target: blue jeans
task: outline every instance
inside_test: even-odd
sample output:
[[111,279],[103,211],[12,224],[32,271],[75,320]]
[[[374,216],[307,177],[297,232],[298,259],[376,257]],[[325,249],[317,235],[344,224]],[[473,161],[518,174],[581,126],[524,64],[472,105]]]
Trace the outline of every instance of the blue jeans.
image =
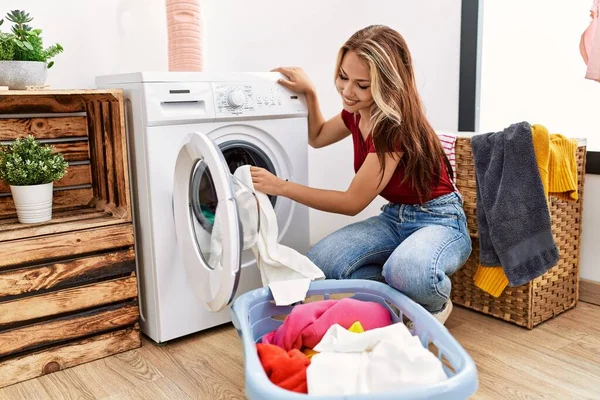
[[406,295],[433,313],[440,311],[450,296],[451,284],[449,277],[465,263],[471,252],[471,240],[467,230],[466,217],[463,209],[461,196],[455,192],[435,198],[421,205],[385,204],[380,215],[344,227],[332,233],[314,245],[307,255],[324,273],[327,279],[366,279],[383,281]]

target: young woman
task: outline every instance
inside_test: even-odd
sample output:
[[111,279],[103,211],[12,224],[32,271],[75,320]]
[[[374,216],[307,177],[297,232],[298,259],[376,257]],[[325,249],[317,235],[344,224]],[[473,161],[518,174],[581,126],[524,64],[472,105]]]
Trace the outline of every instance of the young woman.
[[341,113],[326,121],[322,115],[314,86],[303,70],[295,67],[274,69],[289,78],[280,80],[280,84],[306,96],[308,107],[309,144],[316,149],[327,146],[352,135],[355,176],[346,191],[321,190],[282,180],[263,169],[252,167],[251,171],[255,188],[269,195],[283,196],[322,211],[352,215],[359,213],[379,195],[388,201],[379,215],[347,226],[329,235],[317,243],[306,255],[325,272],[327,279],[364,279],[383,280],[422,305],[444,324],[452,309],[450,298],[451,283],[448,277],[464,264],[471,252],[471,243],[462,206],[462,198],[455,190],[451,180],[452,171],[437,135],[427,121],[416,85],[410,53],[402,36],[386,26],[370,26],[355,33],[340,49],[335,70],[335,84],[342,98],[343,106]]

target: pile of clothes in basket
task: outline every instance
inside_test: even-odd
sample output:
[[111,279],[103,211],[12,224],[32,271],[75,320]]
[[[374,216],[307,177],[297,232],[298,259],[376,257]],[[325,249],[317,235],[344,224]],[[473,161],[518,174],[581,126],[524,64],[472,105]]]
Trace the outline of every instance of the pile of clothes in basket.
[[430,385],[448,379],[441,361],[431,352],[422,345],[418,336],[413,336],[403,323],[392,323],[390,311],[379,303],[348,298],[337,300],[322,300],[296,305],[277,329],[266,334],[256,346],[260,361],[271,382],[286,390],[313,395],[340,395],[363,394],[392,391],[415,385]]

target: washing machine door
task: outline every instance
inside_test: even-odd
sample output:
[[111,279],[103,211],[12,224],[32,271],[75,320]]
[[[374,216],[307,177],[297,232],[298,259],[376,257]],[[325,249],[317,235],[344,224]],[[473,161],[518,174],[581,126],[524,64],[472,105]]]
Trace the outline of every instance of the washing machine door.
[[178,245],[189,280],[194,292],[208,310],[218,312],[230,304],[235,295],[241,270],[242,230],[237,207],[231,175],[222,153],[214,142],[202,133],[189,133],[182,144],[176,161],[173,194],[173,208]]

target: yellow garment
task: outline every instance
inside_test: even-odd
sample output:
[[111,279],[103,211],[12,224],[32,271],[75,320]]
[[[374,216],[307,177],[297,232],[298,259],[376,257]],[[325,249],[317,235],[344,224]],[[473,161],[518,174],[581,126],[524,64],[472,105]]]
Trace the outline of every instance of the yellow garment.
[[550,157],[548,166],[549,184],[548,190],[549,194],[560,199],[578,201],[578,182],[577,157],[578,141],[575,139],[571,139],[559,134],[552,134],[550,137]]
[[[356,333],[363,333],[364,329],[360,321],[355,321],[348,329],[348,331]],[[313,355],[318,354],[318,352],[317,352],[312,349],[308,348],[303,348],[305,349],[302,349],[303,354],[305,354],[309,360],[311,359]]]
[[311,359],[313,355],[318,354],[318,352],[317,352],[312,349],[308,348],[304,348],[302,351],[303,354],[306,355],[309,360]]
[[[550,135],[545,127],[535,123],[532,127],[532,139],[537,163],[546,199],[551,195],[559,198],[577,200],[578,196],[577,187],[577,173],[576,154],[578,143],[576,139],[569,139],[559,134]],[[479,265],[474,277],[474,284],[484,291],[495,297],[499,297],[509,282],[501,266],[485,266]]]
[[499,297],[509,282],[501,266],[485,266],[479,265],[474,277],[474,282],[477,287],[495,297]]
[[536,160],[545,194],[547,200],[548,200],[549,176],[550,142],[550,137],[546,128],[542,125],[534,124],[532,127],[532,138]]
[[364,333],[364,329],[360,321],[355,321],[348,329],[348,331],[356,333]]

